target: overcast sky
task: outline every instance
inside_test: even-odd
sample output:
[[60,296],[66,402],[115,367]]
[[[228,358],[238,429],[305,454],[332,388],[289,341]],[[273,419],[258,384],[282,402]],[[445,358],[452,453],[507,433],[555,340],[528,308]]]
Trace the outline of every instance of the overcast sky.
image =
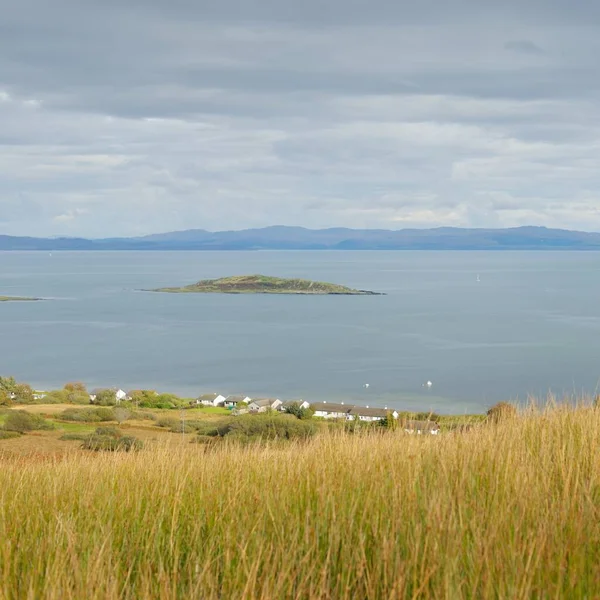
[[0,0],[0,234],[108,236],[129,235],[192,228],[219,230],[282,224],[319,228],[333,226],[392,228],[440,226],[499,227],[529,224],[600,231],[600,2],[573,0],[515,0],[467,2],[444,0],[105,0]]

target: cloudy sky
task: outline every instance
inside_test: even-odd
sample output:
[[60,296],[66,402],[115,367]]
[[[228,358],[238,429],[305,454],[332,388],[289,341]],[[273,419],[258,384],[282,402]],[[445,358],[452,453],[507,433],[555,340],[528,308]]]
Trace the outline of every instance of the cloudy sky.
[[0,0],[0,233],[40,235],[134,235],[189,228],[236,229],[277,224],[392,228],[440,226],[500,227],[530,224],[600,231],[600,2],[576,0],[518,0],[457,2],[452,0],[115,0]]

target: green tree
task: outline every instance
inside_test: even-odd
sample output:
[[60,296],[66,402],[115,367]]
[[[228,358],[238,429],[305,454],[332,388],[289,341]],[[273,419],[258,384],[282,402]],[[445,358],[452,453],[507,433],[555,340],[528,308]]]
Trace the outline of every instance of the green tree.
[[10,394],[6,390],[2,389],[0,389],[0,406],[11,406],[12,404],[12,400]]
[[94,404],[102,406],[112,406],[116,405],[116,391],[113,389],[102,389],[97,392],[95,397]]
[[284,412],[293,415],[298,419],[303,420],[312,418],[314,413],[308,408],[303,408],[299,402],[293,402],[284,408]]

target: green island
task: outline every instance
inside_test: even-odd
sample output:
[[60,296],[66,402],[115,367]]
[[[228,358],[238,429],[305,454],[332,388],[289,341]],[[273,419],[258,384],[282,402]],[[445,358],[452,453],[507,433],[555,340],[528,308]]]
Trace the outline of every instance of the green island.
[[0,302],[19,301],[21,302],[26,301],[37,301],[41,300],[39,298],[27,297],[21,297],[1,296],[0,294]]
[[146,291],[173,293],[215,293],[238,294],[288,294],[311,295],[384,295],[377,292],[353,289],[342,285],[301,279],[288,279],[258,275],[242,275],[209,280],[202,280],[190,285],[179,287],[165,287]]

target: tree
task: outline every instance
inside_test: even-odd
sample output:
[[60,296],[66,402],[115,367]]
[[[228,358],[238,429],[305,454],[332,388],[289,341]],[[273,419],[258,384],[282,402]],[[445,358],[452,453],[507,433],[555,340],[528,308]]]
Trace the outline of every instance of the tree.
[[89,403],[89,395],[87,391],[86,387],[83,383],[79,382],[68,382],[64,387],[62,391],[66,402],[70,403],[79,404],[85,404]]
[[6,390],[2,389],[0,389],[0,406],[11,406],[12,404],[12,400],[10,395]]
[[15,403],[30,404],[34,402],[33,389],[27,384],[19,383],[15,386],[14,393],[14,399]]
[[284,412],[293,415],[301,420],[309,419],[313,416],[313,412],[309,409],[302,407],[299,402],[293,402],[285,407]]
[[79,393],[83,394],[87,394],[87,390],[85,384],[81,382],[69,382],[65,384],[64,389],[69,392]]
[[17,383],[14,377],[0,377],[0,389],[10,393],[14,392],[15,387]]
[[506,402],[500,402],[490,408],[487,412],[487,417],[490,422],[497,423],[501,421],[513,418],[517,416],[517,410],[516,406],[510,403]]
[[116,403],[116,391],[113,389],[102,389],[97,392],[95,397],[94,404],[102,406],[114,406]]
[[126,409],[121,407],[118,407],[113,410],[115,420],[120,424],[121,424],[132,416],[130,411]]

